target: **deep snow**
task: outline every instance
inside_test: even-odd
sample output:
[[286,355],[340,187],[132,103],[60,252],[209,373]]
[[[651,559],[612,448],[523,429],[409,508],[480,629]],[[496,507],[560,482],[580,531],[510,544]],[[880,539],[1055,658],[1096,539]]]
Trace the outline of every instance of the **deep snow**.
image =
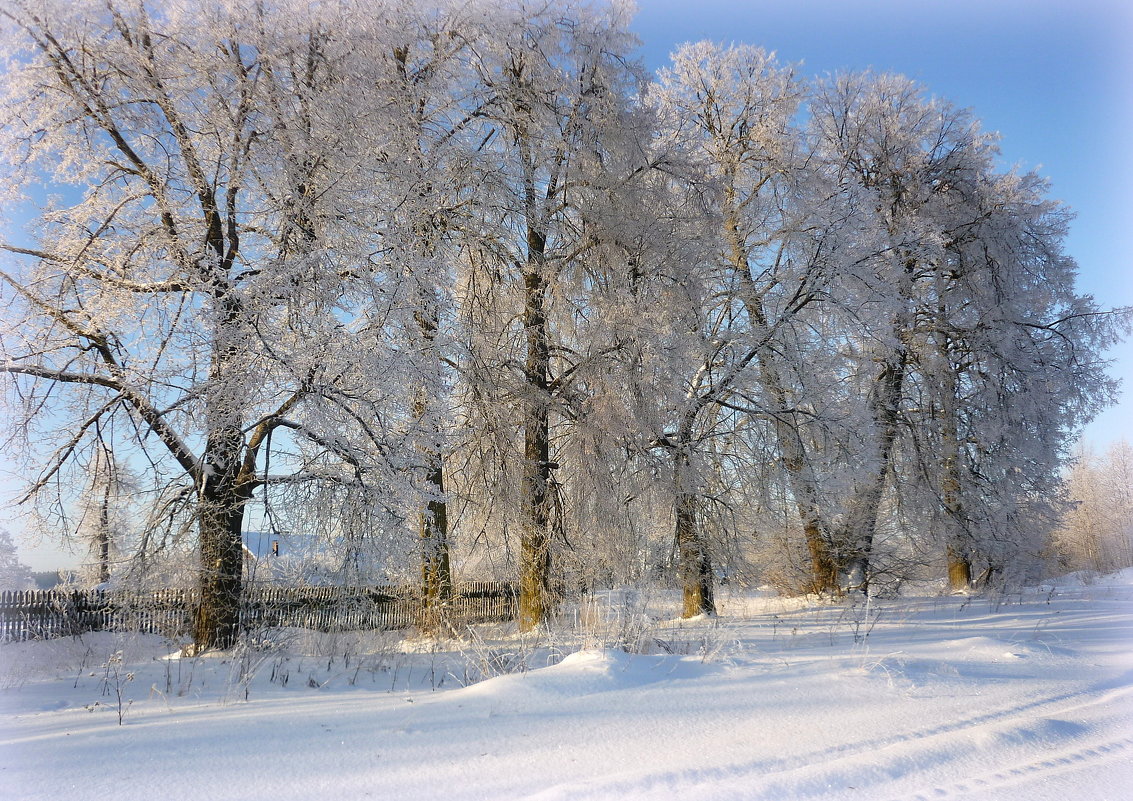
[[172,645],[160,638],[102,634],[73,639],[0,645],[0,797],[15,799],[411,799],[817,799],[1133,799],[1133,570],[1087,583],[1077,576],[1001,598],[920,596],[859,606],[825,606],[757,596],[725,597],[720,618],[689,623],[647,621],[641,610],[661,611],[629,594],[614,594],[536,639],[481,627],[460,642],[403,641],[389,634],[333,635],[291,631],[235,656],[167,657]]

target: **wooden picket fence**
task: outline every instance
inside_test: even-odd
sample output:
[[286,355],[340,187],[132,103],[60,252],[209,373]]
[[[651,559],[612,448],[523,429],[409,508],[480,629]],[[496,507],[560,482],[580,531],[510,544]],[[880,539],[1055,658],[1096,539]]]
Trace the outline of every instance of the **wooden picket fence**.
[[[104,630],[157,634],[177,638],[190,636],[198,596],[194,590],[166,589],[149,592],[56,589],[0,592],[0,642],[51,638]],[[297,587],[250,585],[244,591],[241,606],[241,624],[244,629],[291,627],[328,631],[402,629],[424,624],[426,611],[417,588],[397,586],[348,587]],[[456,587],[453,597],[443,611],[446,618],[454,625],[515,619],[517,607],[516,586],[502,582],[469,582]]]

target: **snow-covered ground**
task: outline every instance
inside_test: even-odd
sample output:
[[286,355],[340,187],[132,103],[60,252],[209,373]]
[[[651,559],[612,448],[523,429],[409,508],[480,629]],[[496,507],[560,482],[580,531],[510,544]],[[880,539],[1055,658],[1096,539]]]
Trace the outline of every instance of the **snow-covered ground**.
[[158,638],[108,635],[0,646],[0,799],[102,799],[562,799],[976,799],[1133,799],[1133,570],[1087,583],[1076,576],[1003,598],[920,596],[850,608],[750,596],[724,597],[719,619],[679,623],[646,619],[663,607],[626,593],[570,616],[555,633],[523,638],[482,627],[461,642],[403,641],[389,634],[343,635],[288,631],[234,656],[170,657],[171,644]]

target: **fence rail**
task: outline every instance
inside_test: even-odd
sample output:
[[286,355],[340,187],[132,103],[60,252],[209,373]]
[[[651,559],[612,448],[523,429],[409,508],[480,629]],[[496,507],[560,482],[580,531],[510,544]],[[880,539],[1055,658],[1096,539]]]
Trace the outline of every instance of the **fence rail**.
[[[122,631],[182,637],[190,635],[199,597],[195,590],[167,589],[149,592],[56,589],[0,592],[0,641],[19,641],[69,636],[91,631]],[[241,602],[240,619],[242,628],[291,627],[328,631],[399,629],[425,624],[428,613],[417,588],[400,586],[338,587],[291,587],[252,585],[245,588]],[[453,625],[508,620],[516,617],[516,587],[505,582],[469,582],[456,587],[452,598],[440,611]]]

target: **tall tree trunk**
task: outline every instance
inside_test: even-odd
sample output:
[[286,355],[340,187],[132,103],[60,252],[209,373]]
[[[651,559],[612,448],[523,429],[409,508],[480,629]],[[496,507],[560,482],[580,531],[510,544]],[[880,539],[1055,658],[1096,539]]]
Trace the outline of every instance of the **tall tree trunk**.
[[848,509],[846,522],[836,544],[839,554],[838,562],[842,572],[842,584],[849,590],[868,592],[869,562],[886,481],[890,471],[893,446],[897,435],[899,406],[907,363],[907,349],[902,345],[892,358],[884,360],[869,395],[869,406],[872,425],[872,468],[855,487]]
[[[847,588],[868,592],[869,564],[886,480],[892,467],[892,453],[898,430],[899,411],[910,354],[914,315],[910,308],[914,302],[913,285],[917,262],[913,257],[904,254],[894,266],[900,269],[898,283],[899,297],[903,305],[891,320],[891,333],[895,346],[882,358],[882,366],[872,383],[867,403],[871,421],[871,466],[862,480],[854,482],[845,524],[834,545],[842,583]],[[898,240],[898,230],[890,224],[888,230],[891,241]]]
[[[434,380],[431,387],[427,380],[414,397],[414,415],[424,441],[418,450],[426,470],[426,488],[431,497],[419,516],[418,527],[421,550],[422,591],[427,630],[437,631],[444,623],[443,616],[453,594],[445,490],[441,417],[429,414],[435,398],[429,394],[438,392],[444,383],[442,362],[436,351],[436,336],[439,323],[434,275],[415,266],[407,271],[405,279],[416,283],[417,309],[414,315],[420,338],[419,358],[426,367],[427,378]],[[422,266],[435,262],[444,225],[425,211],[435,203],[430,182],[422,180],[417,185],[415,209],[410,218]],[[411,148],[413,167],[411,174],[428,175],[430,159],[426,156],[422,139],[428,126],[425,115],[427,106],[423,98],[412,104],[414,131]],[[405,98],[416,97],[415,79],[408,65],[410,48],[404,44],[393,47],[392,54]]]
[[942,392],[942,405],[941,504],[943,508],[945,527],[945,546],[949,584],[952,591],[967,590],[972,584],[971,558],[968,546],[968,537],[961,497],[960,462],[957,410],[957,379],[950,362],[944,372]]
[[[768,411],[772,418],[781,464],[785,471],[802,525],[811,564],[811,581],[808,590],[815,593],[834,592],[838,590],[838,571],[820,504],[817,479],[806,453],[801,431],[788,398],[786,384],[775,354],[774,335],[766,317],[760,291],[751,273],[748,248],[740,234],[739,214],[734,188],[729,188],[725,203],[724,227],[729,247],[730,268],[742,287],[741,297],[755,336],[764,345],[758,350],[759,383],[768,400]],[[729,186],[734,187],[735,173],[733,167],[728,173]]]
[[530,631],[545,620],[550,608],[551,545],[549,416],[547,400],[550,364],[546,309],[546,279],[543,272],[546,241],[544,235],[529,224],[527,238],[528,259],[524,273],[525,299],[524,322],[527,350],[524,375],[528,395],[524,411],[524,458],[521,485],[522,512],[519,617],[520,631]]
[[678,572],[683,594],[683,604],[682,617],[687,618],[702,614],[715,614],[713,575],[710,555],[699,529],[697,518],[697,503],[698,495],[693,482],[687,443],[683,443],[674,450],[674,472],[676,539],[679,563]]
[[[445,624],[445,611],[452,598],[452,578],[448,537],[447,504],[445,498],[443,456],[435,447],[426,446],[422,453],[427,469],[426,484],[431,497],[419,518],[422,584],[426,630],[437,631]],[[422,389],[415,404],[420,419],[426,407]]]
[[[759,383],[770,402],[769,411],[773,417],[773,427],[780,456],[803,528],[806,543],[811,562],[811,582],[808,590],[817,593],[836,592],[839,588],[837,564],[833,553],[819,500],[818,483],[804,446],[802,433],[793,413],[779,367],[771,347],[764,347],[759,350]],[[746,305],[758,336],[765,342],[771,343],[771,333],[758,300],[750,296]]]
[[[238,300],[223,290],[217,293],[216,301],[222,315],[214,330],[214,349],[205,404],[208,432],[202,462],[204,468],[198,479],[197,511],[199,536],[199,583],[200,603],[195,625],[194,640],[197,651],[212,648],[227,649],[234,644],[239,633],[239,616],[243,579],[243,552],[242,529],[244,510],[252,492],[251,475],[242,475],[244,452],[243,416],[245,412],[244,381],[239,363],[242,311]],[[248,453],[251,463],[247,467],[249,474],[254,468],[254,457]]]
[[[426,483],[430,498],[419,519],[419,533],[421,548],[422,586],[427,629],[436,630],[443,624],[442,615],[452,596],[452,582],[444,475],[444,455],[441,451],[438,442],[441,433],[439,420],[429,417],[429,388],[421,387],[414,398],[414,414],[418,422],[434,439],[426,441],[419,450],[426,468]],[[437,317],[433,305],[422,291],[416,320],[422,339],[424,363],[431,365],[439,387],[442,382],[440,360],[434,351],[437,325]]]

